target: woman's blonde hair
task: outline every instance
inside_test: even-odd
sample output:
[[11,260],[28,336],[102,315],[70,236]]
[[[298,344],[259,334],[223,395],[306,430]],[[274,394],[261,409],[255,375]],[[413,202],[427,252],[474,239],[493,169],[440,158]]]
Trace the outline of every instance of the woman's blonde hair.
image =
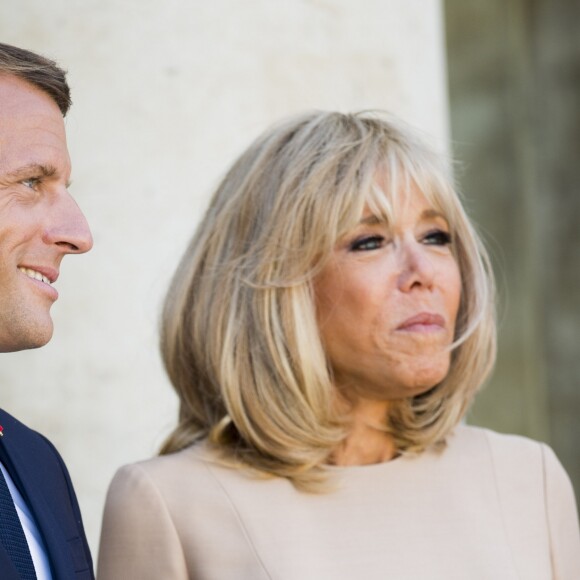
[[[162,320],[161,349],[166,369],[180,399],[179,424],[162,447],[161,454],[177,451],[206,436],[220,452],[223,461],[290,479],[298,488],[313,489],[324,479],[324,465],[349,428],[336,414],[332,378],[318,332],[312,282],[339,239],[359,222],[366,202],[377,212],[391,213],[396,198],[416,187],[446,216],[454,242],[453,247],[462,277],[462,295],[449,373],[443,381],[422,395],[393,402],[385,425],[402,453],[420,452],[432,445],[441,445],[462,416],[492,368],[495,356],[494,287],[488,257],[457,196],[446,161],[431,151],[409,128],[383,113],[367,112],[352,114],[313,112],[291,119],[268,130],[243,153],[222,180],[176,272],[165,302]],[[377,175],[382,177],[379,190]]]

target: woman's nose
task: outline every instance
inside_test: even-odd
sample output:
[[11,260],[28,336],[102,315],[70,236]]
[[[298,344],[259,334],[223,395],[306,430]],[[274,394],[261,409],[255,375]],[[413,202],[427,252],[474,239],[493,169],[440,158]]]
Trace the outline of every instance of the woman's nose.
[[427,289],[432,289],[435,273],[435,268],[432,259],[426,247],[413,239],[413,241],[404,241],[399,248],[400,254],[400,264],[399,287],[401,291],[408,292],[414,289],[423,287]]

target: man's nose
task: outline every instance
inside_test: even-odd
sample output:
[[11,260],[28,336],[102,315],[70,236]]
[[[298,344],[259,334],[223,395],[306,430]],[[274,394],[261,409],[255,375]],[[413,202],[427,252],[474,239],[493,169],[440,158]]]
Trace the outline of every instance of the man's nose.
[[432,259],[425,246],[414,240],[402,243],[399,249],[400,253],[400,264],[399,287],[402,291],[407,292],[420,287],[431,289],[435,278],[435,268]]
[[76,202],[68,192],[63,192],[55,203],[51,207],[49,219],[44,234],[45,242],[49,244],[55,244],[63,249],[67,253],[71,253],[80,254],[89,251],[93,245],[93,240],[91,232],[86,219]]

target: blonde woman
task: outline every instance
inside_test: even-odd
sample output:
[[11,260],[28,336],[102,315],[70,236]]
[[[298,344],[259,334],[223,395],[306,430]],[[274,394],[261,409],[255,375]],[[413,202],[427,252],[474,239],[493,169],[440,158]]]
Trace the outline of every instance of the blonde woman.
[[399,579],[580,579],[580,538],[573,492],[568,478],[552,451],[541,443],[459,424],[493,365],[495,352],[494,289],[486,253],[465,214],[443,162],[400,123],[382,114],[319,113],[296,117],[266,132],[242,155],[224,177],[178,269],[165,303],[161,344],[166,369],[181,401],[179,422],[157,458],[121,468],[111,484],[104,516],[98,572],[100,579],[290,580]]

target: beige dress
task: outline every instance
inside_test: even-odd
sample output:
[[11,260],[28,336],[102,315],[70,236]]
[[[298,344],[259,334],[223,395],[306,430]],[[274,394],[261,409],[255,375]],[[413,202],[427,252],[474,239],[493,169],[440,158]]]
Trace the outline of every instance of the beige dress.
[[121,468],[111,484],[105,510],[98,566],[98,580],[359,580],[392,579],[415,580],[580,580],[580,536],[574,496],[569,479],[550,448],[522,437],[501,435],[484,429],[459,426],[443,453],[427,452],[416,458],[402,457],[387,463],[358,467],[330,468],[337,490],[321,495],[300,492],[284,479],[257,480],[241,472],[219,466],[204,443],[172,455],[160,457]]

